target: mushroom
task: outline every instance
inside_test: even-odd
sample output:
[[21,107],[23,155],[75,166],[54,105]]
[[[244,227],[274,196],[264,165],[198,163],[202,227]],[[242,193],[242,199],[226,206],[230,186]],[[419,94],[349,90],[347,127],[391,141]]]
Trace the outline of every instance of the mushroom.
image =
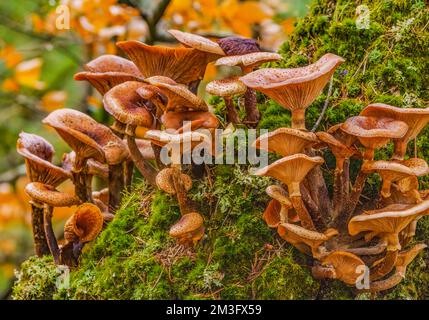
[[131,61],[114,55],[103,55],[87,63],[84,67],[87,71],[76,73],[74,79],[78,81],[86,81],[90,82],[92,86],[96,88],[99,93],[103,95],[113,87],[127,81],[142,81],[143,76],[136,66]]
[[295,129],[287,128],[280,128],[262,135],[256,139],[253,145],[255,148],[262,149],[269,152],[273,152],[279,155],[284,156],[288,156],[304,152],[304,150],[316,143],[318,141],[316,135],[311,132],[307,132]]
[[110,193],[109,204],[112,209],[117,208],[121,198],[121,193],[124,183],[122,175],[122,163],[128,156],[127,148],[120,138],[119,138],[108,128],[103,125],[98,123],[87,115],[76,110],[68,109],[58,109],[48,115],[42,122],[54,128],[67,144],[73,149],[76,154],[72,169],[73,181],[75,185],[76,195],[84,202],[91,201],[92,197],[91,190],[91,175],[84,169],[88,159],[93,159],[102,163],[106,163],[109,167],[109,187]]
[[[243,75],[249,74],[251,72],[262,64],[267,62],[271,62],[281,60],[282,56],[276,53],[264,52],[252,52],[247,54],[239,55],[235,55],[219,58],[214,65],[219,66],[228,66],[232,67],[236,66],[240,67]],[[259,120],[260,116],[259,112],[256,105],[256,96],[255,91],[251,88],[246,88],[246,91],[244,97],[245,102],[244,103],[246,111],[246,118],[245,122],[251,124],[256,125]]]
[[401,160],[405,157],[408,142],[416,138],[420,131],[426,126],[429,121],[429,108],[400,108],[388,105],[387,104],[375,103],[376,104],[371,104],[362,110],[361,115],[363,116],[386,117],[405,122],[408,126],[408,129],[405,135],[399,138],[394,140],[394,154],[392,158],[397,160]]
[[303,243],[311,249],[310,253],[314,258],[319,259],[323,256],[324,253],[320,246],[335,236],[338,235],[338,231],[334,229],[327,229],[324,233],[320,233],[316,231],[309,230],[300,226],[294,224],[286,223],[281,223],[278,227],[278,233],[282,238],[296,247],[301,251],[309,255],[309,251],[302,246]]
[[53,208],[58,207],[69,207],[80,203],[80,199],[73,195],[58,191],[54,187],[38,182],[31,182],[25,188],[25,192],[29,195],[33,202],[39,204],[43,207],[44,225],[43,227],[49,248],[56,264],[59,264],[59,256],[60,254],[57,241],[52,226],[52,222]]
[[[353,254],[349,252],[339,251],[335,251],[326,256],[322,261],[322,268],[331,268],[331,275],[327,278],[337,279],[349,285],[355,285],[358,278],[362,273],[358,273],[359,267],[365,266],[365,264],[360,258]],[[313,274],[317,277],[318,271],[316,266],[313,270]]]
[[[159,172],[156,177],[156,184],[159,188],[167,193],[172,195],[176,194],[176,191],[173,178],[174,173],[174,169],[172,168],[165,168]],[[190,176],[186,174],[182,173],[181,172],[180,179],[184,186],[186,191],[189,191],[192,187],[192,180]]]
[[227,121],[231,123],[236,124],[240,122],[239,116],[236,109],[234,105],[233,98],[235,96],[244,94],[247,90],[247,88],[239,79],[235,77],[231,78],[215,80],[207,84],[206,88],[206,92],[212,95],[219,96],[224,99],[227,113]]
[[391,193],[391,183],[396,182],[405,178],[409,176],[420,176],[425,175],[429,173],[429,169],[427,164],[425,160],[417,158],[414,158],[403,161],[396,162],[379,160],[380,161],[368,161],[364,163],[361,170],[366,173],[373,172],[377,172],[381,177],[383,181],[381,195],[386,198],[390,197]]
[[177,239],[180,244],[184,244],[186,245],[190,244],[194,244],[202,238],[204,234],[203,217],[197,212],[190,212],[185,214],[170,228],[169,233],[170,236]]
[[333,74],[338,65],[346,60],[333,54],[326,54],[315,63],[308,66],[294,69],[266,68],[258,70],[241,77],[240,79],[246,86],[262,92],[277,102],[283,107],[291,111],[292,115],[292,128],[299,129],[305,129],[305,110],[321,92]]
[[132,40],[132,41],[117,42],[117,46],[123,50],[137,66],[145,78],[156,76],[163,76],[168,77],[179,83],[188,85],[203,78],[207,64],[211,61],[215,60],[219,55],[208,52],[202,51],[192,48],[174,48],[159,46],[150,46],[140,42]]
[[84,203],[78,207],[74,214],[66,221],[64,228],[64,234],[65,244],[60,249],[60,262],[69,266],[75,266],[81,250],[84,244],[94,240],[102,230],[103,224],[103,216],[100,210],[96,205],[89,203]]
[[286,191],[282,187],[275,185],[271,185],[266,188],[266,192],[272,199],[269,203],[263,215],[263,219],[269,227],[277,228],[280,223],[288,223],[289,221],[294,222],[300,221],[295,212],[288,212],[293,207],[291,202]]
[[166,130],[171,129],[176,130],[177,133],[182,133],[185,129],[184,124],[189,123],[188,129],[192,131],[199,129],[207,129],[213,134],[215,130],[219,125],[219,121],[215,115],[208,111],[184,111],[180,112],[168,112],[162,115],[161,121],[164,126]]
[[421,251],[428,247],[426,244],[418,244],[408,250],[399,253],[395,266],[395,272],[388,278],[384,280],[375,281],[370,284],[370,291],[373,292],[385,291],[397,285],[404,279],[406,274],[406,270],[408,266]]
[[[31,182],[39,182],[55,187],[71,177],[70,173],[63,169],[51,163],[54,152],[53,146],[42,137],[32,134],[21,132],[17,141],[17,152],[24,157],[25,161],[27,176]],[[50,252],[44,230],[44,212],[42,204],[32,200],[30,203],[31,207],[31,222],[36,255],[40,257],[46,255]]]
[[310,215],[305,207],[301,197],[300,184],[307,174],[314,166],[322,164],[325,161],[320,157],[312,157],[302,154],[297,154],[285,157],[261,169],[257,170],[254,174],[260,176],[270,176],[286,184],[288,188],[290,199],[301,221],[304,228],[315,230],[314,224]]
[[229,36],[231,37],[226,37],[218,40],[217,42],[225,54],[229,56],[236,55],[241,55],[260,51],[260,47],[256,40],[237,36]]
[[353,236],[365,231],[371,232],[371,237],[376,236],[387,241],[387,253],[382,263],[378,264],[371,269],[371,280],[376,280],[382,277],[391,271],[395,265],[398,253],[401,248],[398,234],[407,227],[411,222],[420,217],[429,214],[429,200],[426,200],[416,205],[392,205],[378,210],[366,211],[362,214],[356,216],[351,219],[348,225],[348,232]]

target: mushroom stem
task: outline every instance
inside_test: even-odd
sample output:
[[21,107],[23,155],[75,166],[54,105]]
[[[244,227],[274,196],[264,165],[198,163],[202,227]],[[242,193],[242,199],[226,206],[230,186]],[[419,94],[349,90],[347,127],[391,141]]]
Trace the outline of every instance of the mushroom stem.
[[151,143],[151,145],[153,149],[155,157],[155,159],[158,169],[159,170],[163,169],[165,166],[162,162],[160,158],[161,150],[163,148],[153,143]]
[[305,123],[305,109],[296,109],[291,111],[291,127],[294,129],[299,129],[306,130]]
[[50,206],[45,204],[44,207],[44,230],[49,248],[54,260],[55,264],[59,265],[60,261],[60,252],[55,234],[53,230],[52,224],[53,208]]
[[109,209],[112,213],[117,209],[121,201],[123,189],[124,189],[123,163],[121,163],[114,165],[109,165],[109,176],[108,180],[109,190]]
[[128,192],[132,191],[131,190],[132,181],[134,168],[134,163],[132,160],[128,160],[123,163],[124,181],[125,190]]
[[390,272],[391,272],[395,265],[397,260],[398,254],[398,250],[393,250],[395,251],[388,250],[386,255],[384,259],[378,264],[374,267],[370,269],[370,280],[373,281],[381,278]]
[[291,196],[290,199],[292,203],[292,204],[296,211],[301,221],[303,227],[310,230],[316,230],[316,229],[313,222],[311,217],[304,204],[302,200],[301,196]]
[[371,283],[369,291],[371,292],[375,292],[384,291],[392,288],[399,284],[405,277],[405,274],[397,271],[393,275],[388,278],[387,279],[374,282]]
[[156,173],[155,171],[147,162],[143,157],[139,150],[137,145],[135,141],[135,137],[133,136],[127,135],[127,142],[131,157],[134,162],[135,165],[140,172],[147,181],[147,182],[153,186],[157,186],[155,181],[156,177]]
[[341,210],[342,205],[343,195],[342,189],[344,186],[343,178],[343,174],[342,170],[337,167],[334,172],[334,176],[333,195],[333,219],[337,219],[336,218]]
[[190,210],[187,196],[187,192],[181,178],[181,174],[180,165],[172,165],[173,170],[173,176],[172,174],[174,186],[176,192],[176,196],[182,216],[186,214],[191,212],[193,210]]
[[342,178],[343,184],[341,190],[342,199],[341,200],[341,210],[339,211],[342,211],[345,204],[349,196],[350,190],[350,159],[345,159],[343,166],[343,170],[342,175],[343,173],[343,180]]
[[301,183],[301,189],[300,187],[301,195],[302,199],[304,203],[309,209],[310,212],[312,216],[316,216],[319,211],[319,209],[317,205],[311,197],[311,196],[308,190],[303,183],[302,185]]
[[188,88],[193,94],[197,95],[198,91],[198,88],[201,81],[202,80],[198,79],[193,81],[188,84]]
[[82,171],[76,172],[72,172],[73,178],[73,182],[75,186],[75,193],[78,198],[83,202],[92,202],[92,186],[91,188],[92,180],[92,176],[88,174],[85,173],[85,169],[80,170]]
[[381,192],[380,192],[383,198],[389,198],[391,195],[391,180],[384,177],[382,184]]
[[45,234],[44,229],[44,212],[43,205],[38,204],[31,201],[31,220],[33,235],[34,244],[35,252],[38,257],[41,257],[45,255],[49,255],[49,248]]
[[227,112],[227,121],[231,123],[236,124],[240,122],[240,120],[236,109],[234,105],[233,99],[229,97],[225,97],[224,99]]
[[345,248],[340,249],[340,250],[355,254],[355,255],[362,256],[378,255],[385,251],[387,245],[385,241],[371,247],[351,248]]
[[407,143],[404,141],[398,140],[394,142],[394,152],[392,156],[392,160],[403,160],[407,150]]
[[244,95],[244,101],[246,113],[246,122],[250,124],[251,127],[256,127],[258,123],[260,118],[260,114],[258,109],[257,108],[257,104],[256,93],[253,89],[249,88],[248,88]]
[[322,280],[323,279],[335,279],[336,277],[335,269],[331,267],[325,267],[320,265],[316,265],[312,267],[311,271],[314,278]]

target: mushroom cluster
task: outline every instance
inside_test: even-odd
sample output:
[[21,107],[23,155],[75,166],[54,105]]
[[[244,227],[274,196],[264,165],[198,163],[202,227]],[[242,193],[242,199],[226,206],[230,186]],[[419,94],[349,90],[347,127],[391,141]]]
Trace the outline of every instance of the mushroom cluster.
[[[405,276],[406,267],[426,245],[416,244],[406,251],[400,251],[408,245],[415,233],[417,222],[421,217],[429,214],[429,199],[426,191],[419,191],[418,177],[429,174],[427,162],[415,156],[405,159],[408,142],[416,137],[428,122],[429,109],[404,109],[382,104],[372,104],[363,109],[360,115],[348,119],[343,123],[332,127],[325,132],[310,132],[305,129],[304,110],[317,96],[342,59],[328,53],[312,66],[295,69],[265,69],[250,73],[241,78],[245,84],[268,95],[292,112],[292,128],[281,128],[259,137],[255,142],[254,147],[276,154],[282,158],[255,172],[256,175],[273,177],[282,184],[267,187],[266,193],[272,198],[262,216],[269,227],[277,229],[279,236],[313,259],[312,275],[319,279],[338,279],[359,289],[374,292],[386,290],[398,284]],[[329,149],[336,159],[332,197],[330,196],[320,168],[325,160],[319,156],[324,149]],[[377,173],[382,181],[380,193],[373,201],[359,202],[367,178],[370,173]],[[394,145],[394,154],[391,160],[375,160],[375,151],[385,146],[391,141]],[[353,184],[350,177],[350,165],[351,159],[362,164]],[[367,274],[369,287],[359,287],[359,283]]]

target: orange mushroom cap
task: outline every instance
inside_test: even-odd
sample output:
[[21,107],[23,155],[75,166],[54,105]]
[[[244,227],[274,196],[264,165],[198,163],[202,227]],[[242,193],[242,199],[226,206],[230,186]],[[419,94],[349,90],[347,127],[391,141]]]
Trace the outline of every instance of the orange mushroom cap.
[[129,74],[138,77],[142,77],[141,73],[135,64],[131,61],[118,56],[112,55],[101,55],[84,65],[84,70],[95,73],[116,72]]
[[[174,184],[173,177],[174,173],[174,169],[172,168],[164,168],[157,174],[156,179],[156,183],[159,188],[169,194],[176,194],[176,190]],[[182,173],[181,173],[180,177],[186,191],[189,191],[192,187],[192,180],[190,176],[186,174]]]
[[221,97],[230,98],[237,95],[241,95],[245,93],[247,89],[243,82],[242,82],[236,77],[232,77],[230,78],[220,79],[214,80],[207,84],[206,89],[205,87],[206,92],[212,95]]
[[203,226],[203,217],[197,212],[191,212],[184,215],[170,228],[169,233],[170,236],[176,238],[185,240],[189,237],[192,239],[196,232],[199,236],[201,233],[201,229]]
[[342,251],[336,251],[323,258],[322,265],[327,266],[332,266],[335,271],[335,278],[342,281],[347,284],[351,285],[355,285],[357,279],[361,274],[362,270],[358,273],[358,268],[366,264],[357,256],[351,253]]
[[204,37],[197,35],[172,29],[168,30],[168,32],[181,43],[185,46],[191,48],[197,49],[197,50],[209,53],[220,56],[226,55],[224,52],[219,45],[219,44]]
[[181,112],[170,112],[166,113],[161,117],[161,121],[166,129],[173,129],[178,130],[184,126],[184,122],[191,122],[191,126],[190,130],[196,130],[200,128],[211,129],[216,129],[219,125],[219,121],[215,115],[210,112],[206,111],[185,111]]
[[326,132],[317,132],[316,135],[318,139],[330,149],[336,158],[337,160],[337,167],[342,167],[342,161],[349,158],[356,153],[357,150],[353,148],[347,146],[330,134]]
[[235,55],[223,57],[218,59],[215,64],[217,66],[240,66],[244,73],[248,73],[262,64],[267,62],[271,62],[280,60],[283,58],[280,54],[268,52],[253,52],[248,54],[240,55]]
[[66,180],[71,178],[71,174],[65,170],[52,164],[51,162],[54,152],[53,146],[42,137],[32,134],[21,132],[17,141],[17,152],[25,158],[27,173],[30,181],[44,183],[55,187]]
[[33,182],[26,185],[25,192],[30,196],[32,200],[37,202],[46,204],[52,207],[69,207],[80,203],[80,199],[73,195],[56,190],[54,187],[38,182]]
[[65,224],[64,229],[64,237],[67,242],[74,242],[79,241],[80,243],[84,243],[89,242],[95,239],[101,231],[103,226],[103,216],[100,210],[96,205],[89,203],[84,203],[78,207],[75,213],[69,218]]

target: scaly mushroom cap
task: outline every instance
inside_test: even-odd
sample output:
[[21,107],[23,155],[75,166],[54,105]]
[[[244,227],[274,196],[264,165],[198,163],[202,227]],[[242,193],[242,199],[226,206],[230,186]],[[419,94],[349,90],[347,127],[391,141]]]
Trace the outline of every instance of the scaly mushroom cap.
[[297,244],[303,243],[309,246],[313,251],[318,249],[318,247],[322,244],[338,234],[338,232],[334,229],[328,229],[325,233],[321,233],[316,231],[312,231],[304,228],[298,225],[287,223],[283,223],[279,225],[278,230],[279,235],[285,240],[294,245]]
[[357,279],[361,274],[361,270],[359,273],[358,268],[366,264],[357,256],[351,253],[342,251],[335,251],[322,260],[322,265],[327,266],[332,266],[335,271],[335,278],[342,281],[347,284],[351,285],[355,285]]
[[317,132],[316,135],[318,139],[330,149],[336,158],[337,160],[337,166],[338,164],[338,160],[341,159],[347,159],[351,157],[352,155],[356,153],[356,150],[347,146],[330,134],[326,132]]
[[405,122],[408,126],[408,129],[406,133],[399,141],[394,141],[400,145],[398,149],[395,148],[395,158],[402,159],[406,151],[406,146],[408,142],[416,137],[422,129],[426,126],[429,121],[429,108],[401,108],[379,103],[369,105],[360,113],[362,116],[385,117]]
[[385,238],[388,241],[387,250],[392,251],[400,250],[401,246],[397,235],[414,220],[429,213],[429,200],[425,200],[420,203],[415,205],[396,205],[388,206],[382,209],[369,211],[365,211],[363,214],[353,217],[348,224],[348,229],[351,236],[355,235],[361,232],[368,231],[374,235],[378,235]]
[[84,69],[89,72],[98,73],[115,72],[129,74],[139,78],[143,76],[135,64],[131,61],[115,55],[102,55],[84,65]]
[[218,40],[217,42],[227,56],[235,55],[239,55],[246,54],[254,52],[259,52],[260,48],[256,40],[242,37],[234,36],[229,36],[231,37],[226,37]]
[[282,56],[280,54],[268,52],[255,52],[242,55],[235,55],[223,57],[218,59],[215,64],[217,66],[238,66],[242,68],[243,72],[247,73],[251,71],[259,66],[264,63],[269,62],[277,61],[282,59]]
[[220,56],[226,55],[219,45],[219,44],[204,37],[198,35],[171,29],[167,31],[181,43],[187,47],[193,48],[204,52],[211,53]]
[[317,138],[314,133],[290,128],[280,128],[262,135],[256,139],[253,146],[256,148],[275,153],[282,156],[287,156],[302,152],[308,147],[317,142]]
[[187,89],[187,87],[181,84],[180,84],[169,78],[164,76],[154,76],[144,80],[150,84],[159,88],[162,92],[168,99],[168,103],[165,111],[207,111],[208,108],[205,102],[200,98]]
[[282,205],[288,208],[292,208],[292,204],[289,198],[287,193],[282,187],[275,185],[271,185],[266,188],[266,191],[267,195],[276,200]]
[[291,110],[302,109],[306,109],[322,91],[337,67],[346,60],[333,54],[326,54],[315,63],[305,67],[291,69],[271,68],[266,68],[258,70],[241,77],[240,79],[246,86],[259,91],[265,94],[277,102],[285,108]]
[[74,80],[79,81],[87,81],[102,95],[106,94],[109,90],[116,86],[128,81],[135,81],[142,80],[132,75],[123,73],[115,72],[96,73],[88,72],[79,72],[74,75]]
[[180,238],[185,236],[189,233],[191,233],[197,230],[203,226],[203,217],[197,212],[192,212],[184,215],[170,228],[169,233],[170,236],[176,238]]
[[71,178],[71,174],[65,170],[52,164],[51,162],[54,152],[53,146],[42,137],[32,134],[21,132],[17,141],[17,152],[24,157],[28,176],[31,181],[44,183],[55,187],[66,180]]
[[427,248],[427,244],[420,243],[405,251],[403,251],[399,253],[397,258],[396,265],[397,271],[405,271],[407,267],[415,258],[420,252],[426,248]]
[[128,157],[127,149],[123,141],[119,138],[107,127],[97,122],[93,119],[85,114],[76,110],[68,109],[58,109],[48,115],[42,122],[54,128],[70,147],[75,151],[77,156],[82,162],[75,163],[77,171],[81,170],[86,159],[92,158],[100,162],[111,165],[120,163]]
[[52,207],[68,207],[79,204],[80,202],[79,198],[73,195],[68,194],[57,190],[53,187],[39,182],[33,182],[26,185],[25,192],[30,196],[32,200],[37,202],[46,204]]
[[[169,194],[175,194],[176,192],[173,179],[174,169],[172,168],[164,168],[157,174],[156,179],[156,183],[159,188],[165,192]],[[181,174],[181,180],[187,192],[188,191],[192,188],[192,180],[190,176],[186,174],[182,173]]]
[[106,93],[103,100],[105,110],[117,120],[121,123],[148,128],[152,127],[155,118],[147,108],[144,100],[137,91],[138,89],[143,88],[149,91],[151,86],[140,82],[128,81],[113,88]]
[[219,121],[215,115],[210,112],[206,111],[184,111],[182,112],[169,112],[162,115],[161,120],[166,129],[171,129],[178,130],[182,128],[186,122],[191,122],[191,126],[188,130],[196,130],[200,128],[209,129],[216,129],[219,125]]
[[220,79],[212,81],[206,85],[206,92],[212,95],[221,97],[230,98],[237,95],[241,95],[245,93],[247,89],[243,82],[242,82],[236,77],[231,77],[233,78]]
[[288,221],[293,222],[299,221],[299,218],[295,210],[292,210],[292,204],[290,200],[286,191],[282,187],[275,185],[271,185],[266,188],[266,192],[272,199],[269,203],[264,212],[262,217],[269,227],[273,228],[277,228],[282,219],[280,214],[282,209],[282,207],[287,210],[287,215]]
[[117,46],[121,48],[139,68],[144,77],[165,76],[170,78],[179,83],[186,84],[196,80],[202,79],[208,62],[216,56],[191,48],[174,48],[158,46],[150,46],[140,42],[132,40],[132,41],[117,42]]
[[284,183],[288,186],[290,197],[296,196],[300,196],[299,186],[300,182],[304,179],[307,174],[314,166],[322,164],[325,161],[320,157],[310,157],[304,154],[297,154],[285,157],[261,169],[257,170],[254,174],[260,176],[270,176]]
[[362,145],[368,149],[373,150],[384,146],[392,139],[398,139],[404,136],[407,131],[408,127],[406,123],[401,121],[390,119],[392,118],[381,118],[361,116],[356,116],[347,119],[340,128],[345,132],[358,138]]
[[74,214],[69,218],[65,224],[64,229],[64,237],[67,242],[74,242],[79,241],[80,243],[84,243],[89,242],[95,239],[101,231],[103,226],[103,216],[100,210],[96,205],[89,203],[84,203],[78,207]]
[[327,133],[331,134],[334,138],[338,140],[347,146],[350,147],[355,143],[356,139],[356,137],[348,134],[342,130],[341,131],[342,123],[340,123],[330,127],[327,131]]
[[381,175],[388,178],[393,182],[398,181],[408,176],[421,176],[425,175],[429,173],[429,168],[425,160],[418,158],[412,158],[407,160],[397,162],[380,160],[376,161],[366,161],[362,166],[361,170],[368,173],[373,172],[377,172]]

